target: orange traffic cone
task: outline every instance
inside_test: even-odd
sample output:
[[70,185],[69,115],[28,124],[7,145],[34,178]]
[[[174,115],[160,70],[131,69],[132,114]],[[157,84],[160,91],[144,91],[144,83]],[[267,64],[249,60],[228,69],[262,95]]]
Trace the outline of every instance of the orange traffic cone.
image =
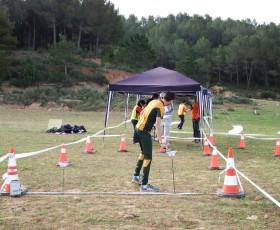
[[210,149],[207,138],[204,138],[204,145],[203,152],[203,156],[210,156],[211,155],[210,150]]
[[227,169],[231,167],[233,167],[234,169],[235,165],[233,154],[233,150],[231,146],[228,151],[227,165],[226,168]]
[[208,139],[211,144],[214,145],[214,139],[213,132],[211,131]]
[[16,180],[20,181],[19,180],[17,168],[15,156],[14,151],[14,150],[11,146],[9,154],[8,168],[7,173],[7,177],[5,181],[4,192],[6,192],[10,193],[10,183],[12,180]]
[[121,139],[120,146],[118,152],[127,152],[126,148],[126,144],[125,140],[126,138],[125,134],[123,134],[121,135]]
[[[18,175],[16,160],[14,152],[14,150],[11,146],[9,153],[8,167],[6,176],[5,181],[0,191],[0,195],[6,195],[17,196],[25,193],[28,190],[25,188],[21,187]],[[14,183],[13,184],[13,185],[10,184]]]
[[240,143],[238,149],[245,149],[245,146],[244,135],[242,131],[241,136]]
[[229,148],[228,154],[227,165],[224,182],[223,188],[222,190],[218,190],[217,194],[220,196],[225,197],[233,197],[238,198],[245,197],[245,196],[244,192],[239,189],[238,182],[237,178],[236,173],[233,155],[232,148]]
[[[160,152],[161,153],[165,153],[166,151],[166,149],[161,146],[160,147],[159,153]],[[161,139],[162,143],[166,143],[165,136],[161,136]]]
[[61,147],[60,161],[55,165],[62,167],[66,167],[71,165],[69,161],[68,163],[67,157],[66,148],[65,144],[62,144]]
[[216,147],[214,147],[212,153],[211,162],[210,167],[207,167],[211,170],[222,170],[223,168],[224,167],[219,167],[218,157]]
[[280,156],[280,139],[279,137],[276,141],[275,153],[274,156]]
[[86,145],[85,149],[83,153],[90,154],[94,153],[93,152],[92,149],[91,140],[90,142],[90,138],[91,137],[87,136]]

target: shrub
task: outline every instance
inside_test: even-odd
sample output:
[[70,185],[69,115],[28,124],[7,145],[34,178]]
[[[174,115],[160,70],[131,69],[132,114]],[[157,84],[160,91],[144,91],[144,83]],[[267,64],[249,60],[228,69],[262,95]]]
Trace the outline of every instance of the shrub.
[[270,99],[268,98],[275,99],[276,99],[276,93],[272,91],[263,91],[262,93],[261,91],[261,96],[259,97],[266,99]]
[[223,97],[221,95],[217,95],[213,97],[213,104],[222,105],[223,105]]
[[38,88],[30,87],[23,90],[14,90],[10,93],[3,93],[3,103],[20,103],[28,106],[35,102],[39,103],[43,106],[48,102],[55,102],[58,104],[64,103],[70,108],[87,111],[91,111],[106,107],[107,97],[107,93],[104,91],[100,92],[94,87],[84,87],[80,89],[75,90],[75,89],[62,88],[48,87],[44,87]]
[[26,64],[21,67],[20,68],[11,70],[11,75],[9,78],[9,83],[12,85],[19,87],[26,87],[30,86],[35,83],[40,81],[41,79],[40,75],[41,76],[40,72],[37,68],[30,64]]
[[237,96],[225,97],[224,97],[221,95],[217,95],[212,98],[214,98],[213,103],[214,104],[219,104],[221,105],[225,103],[234,104],[251,104],[254,102],[251,99]]
[[73,81],[75,82],[84,81],[88,81],[88,76],[86,75],[81,72],[75,71],[71,71],[69,74],[69,78]]
[[92,80],[93,82],[99,84],[101,86],[103,86],[109,84],[109,82],[107,78],[103,75],[101,73],[97,73],[93,75]]
[[98,68],[100,65],[95,62],[94,62],[90,60],[82,60],[80,63],[80,65],[93,68]]
[[59,70],[51,70],[49,74],[48,81],[50,83],[54,83],[61,82],[65,77],[64,72]]

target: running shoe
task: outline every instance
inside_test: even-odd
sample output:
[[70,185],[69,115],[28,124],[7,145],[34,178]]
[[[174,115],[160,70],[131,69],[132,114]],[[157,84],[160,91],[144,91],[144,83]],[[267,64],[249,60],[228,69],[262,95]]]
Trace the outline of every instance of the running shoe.
[[135,183],[141,185],[142,183],[142,182],[139,176],[133,176],[133,177],[131,181],[133,183]]
[[159,192],[159,188],[151,185],[149,184],[145,185],[141,185],[140,190],[140,192]]

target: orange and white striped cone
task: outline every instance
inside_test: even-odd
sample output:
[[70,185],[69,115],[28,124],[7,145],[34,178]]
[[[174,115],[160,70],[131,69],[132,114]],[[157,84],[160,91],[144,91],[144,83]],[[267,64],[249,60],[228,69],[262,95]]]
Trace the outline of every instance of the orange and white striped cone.
[[275,156],[280,156],[280,139],[279,137],[276,141],[275,153],[274,156],[277,157]]
[[211,155],[210,150],[210,149],[207,138],[204,138],[204,145],[203,152],[203,156],[210,156]]
[[228,150],[227,166],[227,168],[231,167],[235,167],[235,163],[233,155],[233,150],[231,146]]
[[[159,152],[162,153],[166,153],[166,149],[161,146],[160,147],[160,148]],[[165,135],[161,136],[161,140],[164,145],[166,142],[165,136],[163,136]]]
[[[24,194],[27,190],[26,188],[22,188],[20,185],[20,184],[17,167],[16,160],[14,152],[14,148],[11,147],[9,153],[8,168],[6,176],[5,181],[0,191],[0,194],[3,195],[10,195],[14,194],[19,195]],[[17,188],[11,188],[11,182],[13,182],[16,181],[17,183]],[[2,189],[3,187],[3,191]]]
[[240,143],[238,149],[245,149],[245,144],[244,135],[242,131],[240,139]]
[[121,139],[120,146],[118,152],[128,152],[126,148],[126,144],[125,140],[126,138],[125,134],[123,134],[121,135]]
[[89,154],[93,154],[91,140],[90,142],[90,138],[88,135],[87,137],[85,149],[83,153]]
[[227,165],[224,181],[223,189],[222,190],[218,190],[217,194],[220,196],[225,197],[229,197],[238,198],[245,197],[245,196],[244,192],[239,189],[237,177],[236,173],[234,160],[233,155],[232,148],[229,148],[228,154]]
[[212,131],[211,131],[208,139],[211,144],[214,145],[215,145],[214,142],[214,135]]
[[219,166],[218,156],[217,152],[216,147],[214,147],[212,153],[211,162],[210,167],[207,167],[211,170],[221,170],[224,168]]
[[66,148],[65,144],[62,144],[61,147],[60,161],[56,164],[56,166],[65,167],[69,166],[71,165],[67,158]]

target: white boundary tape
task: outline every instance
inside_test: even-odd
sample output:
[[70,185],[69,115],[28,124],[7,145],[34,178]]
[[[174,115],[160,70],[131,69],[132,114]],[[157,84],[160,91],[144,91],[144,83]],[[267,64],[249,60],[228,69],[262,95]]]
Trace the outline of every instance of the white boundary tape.
[[8,156],[9,154],[8,153],[4,155],[5,156],[0,157],[0,163],[5,160]]
[[[70,195],[77,194],[82,194],[86,195],[95,194],[108,194],[129,195],[138,195],[140,194],[151,195],[201,195],[204,193],[147,193],[131,192],[133,193],[113,192],[101,193],[95,192],[85,193],[57,192],[36,192],[30,193],[30,192],[27,194],[47,195],[66,194]],[[239,174],[251,184],[262,193],[275,204],[279,207],[280,207],[280,203],[257,185],[242,173],[234,167],[234,168],[238,174]],[[61,147],[61,145],[58,145],[53,147],[38,151],[18,154],[15,154],[16,159],[32,156],[46,152]],[[100,133],[104,132],[104,129],[88,137],[106,137],[106,135],[100,135]],[[87,140],[87,138],[83,138],[77,141],[65,144],[67,147],[67,145],[71,145],[83,142]],[[127,120],[116,126],[106,128],[108,129],[112,129],[120,126],[126,123],[131,121]],[[8,154],[5,155],[1,157],[0,158],[0,163],[5,160],[8,156]],[[207,138],[209,144],[212,148],[214,147],[208,139],[203,129],[202,131],[203,135]],[[217,150],[217,154],[221,157],[226,161],[228,160]],[[260,139],[267,140],[275,140],[278,138],[262,138]],[[194,139],[192,138],[176,138],[177,139]],[[122,136],[120,135],[110,135],[115,137],[118,136]],[[251,138],[254,138],[252,135],[251,134]],[[174,139],[176,139],[172,137],[171,137],[169,137]],[[182,133],[184,132],[179,132]],[[239,181],[239,176],[238,179]]]
[[[41,150],[32,152],[22,153],[15,154],[16,159],[17,159],[34,156],[39,154],[47,152],[54,149],[62,147],[60,146],[62,145],[58,145],[56,146]],[[98,135],[103,132],[104,132],[104,129],[92,135],[89,135],[90,139],[92,137],[106,137],[110,136],[115,137],[122,136],[120,135]],[[64,144],[67,145],[65,146],[77,144],[83,142],[84,142],[88,139],[86,138],[87,137],[83,138],[74,142]],[[118,125],[112,127],[108,127],[107,129],[111,129],[116,128],[122,125],[127,122],[130,122],[130,120],[127,120]],[[0,163],[5,160],[8,156],[9,155],[7,152],[7,154],[1,157],[0,159]]]
[[[241,190],[245,191],[243,189],[239,178],[238,175],[239,174],[245,179],[258,190],[263,194],[275,204],[280,208],[280,203],[274,198],[269,194],[262,189],[256,184],[241,172],[234,166],[233,167],[236,171],[238,174],[237,173],[237,178],[241,187]],[[227,162],[227,158],[217,150],[219,149],[216,148],[217,151],[216,151],[218,155],[222,158]],[[207,138],[208,142],[212,149],[214,147],[211,143],[207,137],[203,129],[202,131],[203,135]]]
[[25,194],[30,195],[158,195],[177,196],[185,196],[204,195],[216,195],[216,193],[172,193],[154,192],[28,192]]

